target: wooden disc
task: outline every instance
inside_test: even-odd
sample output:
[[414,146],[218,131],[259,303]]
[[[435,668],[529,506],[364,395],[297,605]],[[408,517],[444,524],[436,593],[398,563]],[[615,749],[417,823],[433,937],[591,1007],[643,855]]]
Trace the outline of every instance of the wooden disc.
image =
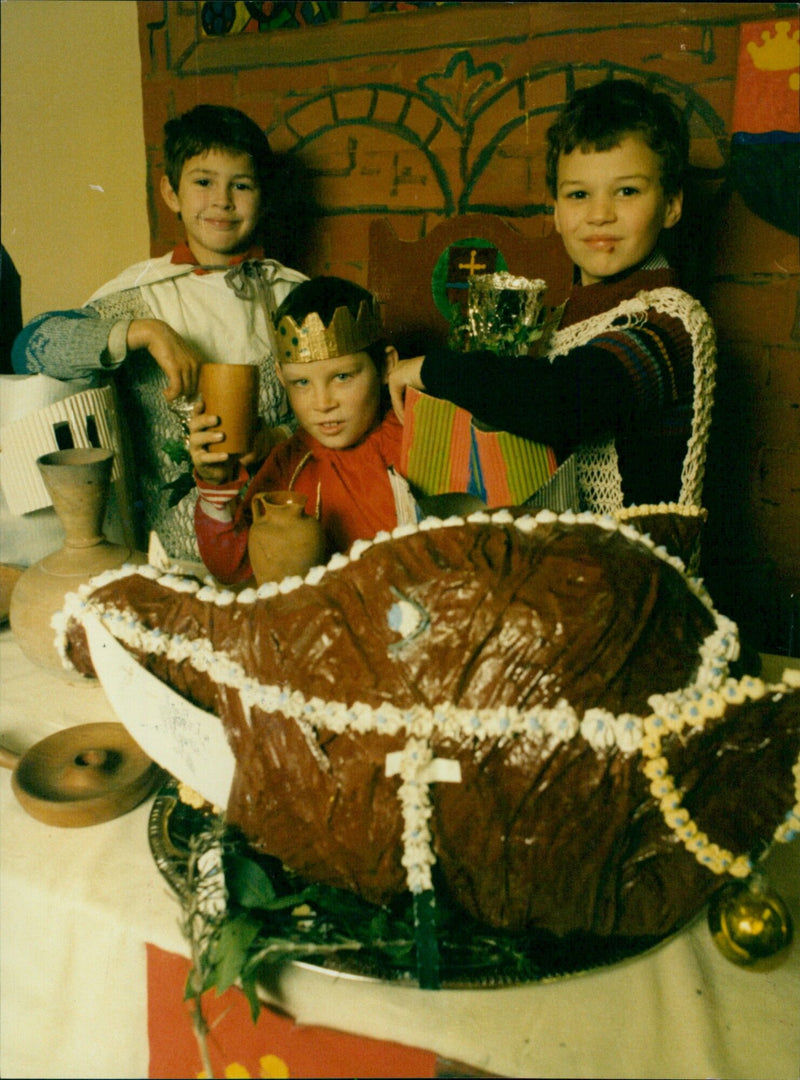
[[109,722],[80,725],[57,732],[34,745],[22,756],[12,778],[12,786],[19,801],[27,812],[43,823],[65,827],[82,827],[110,820],[127,812],[140,803],[164,777],[163,771],[141,749],[122,724]]

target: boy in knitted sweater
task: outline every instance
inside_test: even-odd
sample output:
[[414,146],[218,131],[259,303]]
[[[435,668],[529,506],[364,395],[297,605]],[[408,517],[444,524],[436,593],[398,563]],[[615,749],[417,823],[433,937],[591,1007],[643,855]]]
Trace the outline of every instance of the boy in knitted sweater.
[[675,277],[658,245],[662,230],[671,228],[681,219],[683,179],[688,160],[688,137],[681,115],[670,99],[630,80],[607,81],[577,92],[548,132],[547,181],[555,203],[554,224],[576,266],[576,282],[545,356],[502,356],[480,351],[463,354],[442,348],[397,364],[388,381],[396,413],[402,418],[406,385],[454,402],[489,425],[553,446],[560,461],[577,451],[582,508],[607,512],[625,504],[699,500],[714,368],[713,329],[699,304],[675,287]]

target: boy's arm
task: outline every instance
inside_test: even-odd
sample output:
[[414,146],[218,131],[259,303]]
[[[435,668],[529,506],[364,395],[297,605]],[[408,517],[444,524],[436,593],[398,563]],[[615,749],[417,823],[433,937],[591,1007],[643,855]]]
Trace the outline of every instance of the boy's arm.
[[453,401],[487,424],[539,442],[570,448],[585,440],[627,428],[641,415],[689,397],[692,392],[692,349],[690,336],[679,319],[654,313],[644,326],[610,330],[552,362],[546,357],[502,357],[489,352],[455,353],[445,349],[430,350],[421,366],[421,380],[426,393]]
[[[163,392],[169,402],[180,396],[192,397],[197,389],[200,368],[203,362],[201,356],[185,342],[183,338],[166,323],[158,319],[132,319],[127,325],[125,342],[128,352],[144,349],[151,355],[167,377],[168,384]],[[109,339],[110,345],[114,330]]]
[[169,401],[182,394],[190,395],[195,393],[201,357],[167,324],[155,317],[137,289],[131,289],[99,299],[80,309],[45,313],[33,319],[16,338],[12,352],[12,364],[17,373],[41,373],[63,380],[92,376],[119,367],[132,351],[146,349],[164,372],[168,380],[165,395]]
[[217,579],[224,584],[232,584],[247,581],[252,575],[247,549],[249,529],[236,511],[239,493],[248,479],[247,471],[241,466],[238,476],[226,484],[216,484],[203,480],[195,474],[199,497],[195,505],[194,520],[199,552],[204,564]]
[[129,320],[104,319],[93,307],[67,311],[57,311],[45,313],[31,320],[16,338],[12,350],[12,362],[14,371],[20,374],[41,373],[58,379],[67,380],[96,375],[101,371],[119,366],[127,354],[125,342]]
[[129,289],[92,302],[79,309],[43,313],[29,322],[15,340],[12,356],[14,370],[20,373],[41,373],[60,379],[80,378],[118,367],[128,356],[127,334],[133,319],[152,319],[153,313],[137,289]]
[[204,480],[194,471],[199,495],[195,508],[195,528],[200,554],[205,565],[220,582],[230,584],[245,582],[253,576],[248,554],[249,523],[248,514],[249,504],[255,494],[263,491],[284,489],[288,487],[298,459],[297,452],[289,442],[276,446],[252,479],[240,461],[237,477],[222,483]]

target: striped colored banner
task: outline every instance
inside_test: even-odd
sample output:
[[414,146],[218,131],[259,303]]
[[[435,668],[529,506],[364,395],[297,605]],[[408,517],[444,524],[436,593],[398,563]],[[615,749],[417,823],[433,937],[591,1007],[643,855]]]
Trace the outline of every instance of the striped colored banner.
[[505,432],[483,430],[476,426],[470,413],[449,402],[429,396],[409,388],[406,394],[401,470],[422,495],[437,495],[449,492],[461,492],[476,495],[490,507],[519,505],[546,483],[556,470],[557,464],[552,448]]

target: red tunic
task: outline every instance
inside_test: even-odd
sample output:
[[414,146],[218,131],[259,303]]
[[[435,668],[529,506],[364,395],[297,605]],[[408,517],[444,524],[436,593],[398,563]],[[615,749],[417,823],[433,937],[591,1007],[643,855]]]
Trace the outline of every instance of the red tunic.
[[229,507],[246,477],[242,476],[225,488],[198,480],[200,495],[195,511],[195,525],[200,553],[206,566],[222,583],[240,583],[253,576],[246,548],[251,520],[250,505],[253,497],[260,492],[292,489],[308,496],[306,511],[314,514],[318,504],[328,544],[328,554],[347,550],[356,539],[371,539],[377,532],[394,528],[397,523],[396,505],[387,470],[399,465],[403,429],[392,410],[357,446],[339,450],[328,449],[303,430],[273,450],[249,484],[243,497],[225,522],[207,513],[203,505],[203,494],[211,496],[218,507],[225,492],[229,493]]

